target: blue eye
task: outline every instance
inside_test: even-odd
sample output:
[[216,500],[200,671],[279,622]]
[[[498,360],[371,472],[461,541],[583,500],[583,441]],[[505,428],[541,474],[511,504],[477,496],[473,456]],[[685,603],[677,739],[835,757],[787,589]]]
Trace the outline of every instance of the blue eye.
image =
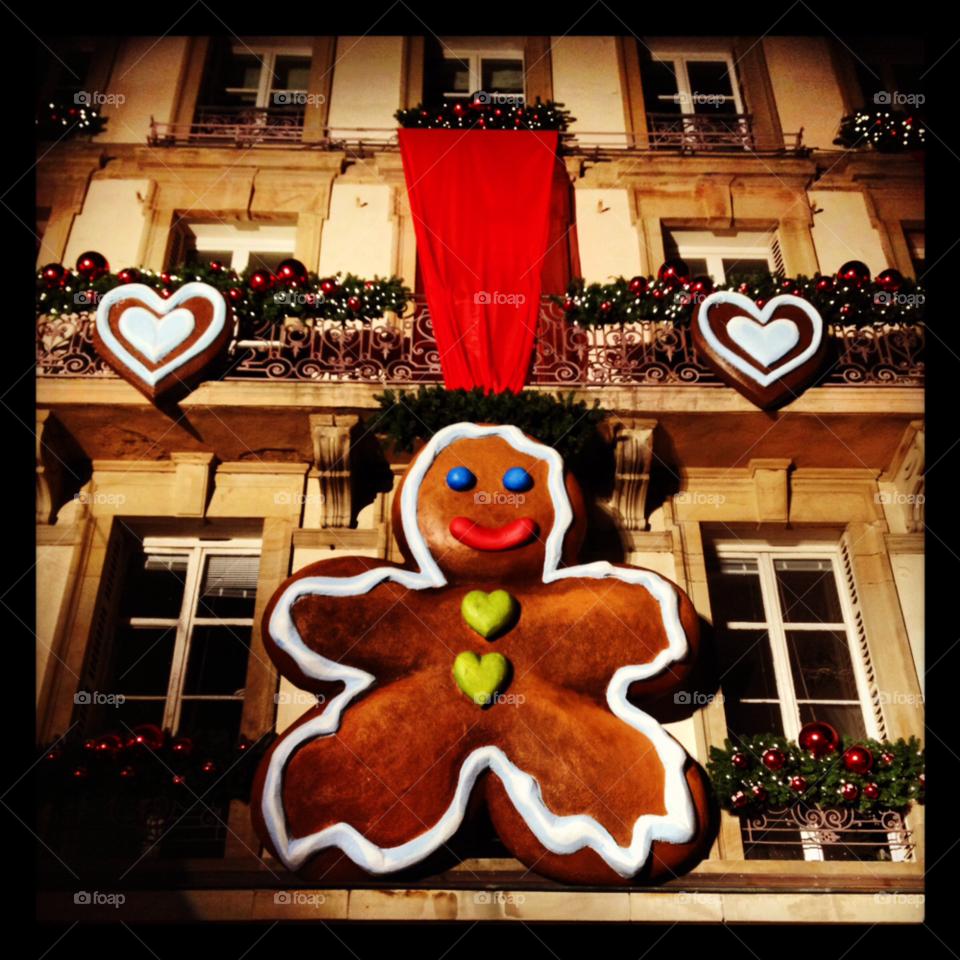
[[510,491],[519,492],[529,490],[533,483],[533,478],[524,468],[517,466],[507,470],[503,476],[502,481],[505,488]]
[[446,476],[446,483],[453,491],[462,491],[470,489],[476,482],[476,477],[468,468],[461,466],[450,468]]

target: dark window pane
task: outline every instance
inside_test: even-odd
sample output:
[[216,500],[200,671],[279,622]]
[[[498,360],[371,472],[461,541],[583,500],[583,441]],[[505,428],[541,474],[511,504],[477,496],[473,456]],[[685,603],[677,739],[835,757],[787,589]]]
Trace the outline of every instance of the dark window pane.
[[188,562],[186,557],[151,555],[141,554],[133,559],[126,571],[119,613],[120,617],[143,617],[175,619],[179,617],[183,600],[184,580]]
[[786,635],[792,672],[797,698],[801,700],[857,700],[858,696],[849,647],[848,637],[844,631],[815,631],[787,630]]
[[828,861],[876,861],[891,860],[888,834],[884,831],[861,828],[847,831],[841,835],[841,842],[822,845],[824,859]]
[[866,736],[866,732],[862,709],[858,704],[847,705],[825,704],[800,704],[799,708],[801,725],[814,721],[825,722],[834,727],[840,737],[847,733],[857,739]]
[[686,263],[690,271],[691,277],[695,277],[703,275],[707,275],[708,271],[707,266],[707,262],[705,258],[699,258],[681,257]]
[[725,699],[778,699],[778,694],[769,639],[766,630],[729,630],[722,628],[714,630],[719,677]]
[[714,625],[718,626],[731,622],[766,622],[756,560],[720,560],[718,567],[708,574],[710,600]]
[[830,623],[843,623],[843,617],[831,562],[827,560],[779,560],[774,563],[783,618],[785,622]]
[[858,59],[855,64],[855,68],[863,97],[863,105],[869,106],[875,104],[875,94],[885,92],[885,84],[882,78],[882,70],[880,65],[873,63],[867,64],[862,62]]
[[243,700],[196,700],[186,699],[182,701],[179,727],[177,732],[182,735],[203,736],[207,738],[224,737],[233,741],[239,734]]
[[184,691],[186,695],[197,694],[232,695],[243,689],[245,683],[251,628],[242,626],[198,626],[194,628],[190,647]]
[[278,56],[275,61],[274,74],[271,79],[271,88],[275,90],[307,91],[311,62],[310,57],[284,56]]
[[115,733],[125,740],[131,730],[141,724],[153,724],[162,727],[165,703],[165,699],[127,699],[118,706],[114,704],[92,704],[84,709],[90,710],[91,714],[85,730],[85,736],[92,738],[107,733]]
[[923,273],[925,269],[925,232],[922,230],[905,230],[904,232],[913,265],[918,278],[922,278]]
[[225,73],[226,80],[224,86],[227,88],[256,89],[259,84],[261,65],[261,59],[251,54],[236,54],[228,62]]
[[439,56],[428,60],[425,67],[424,88],[424,102],[432,106],[438,103],[445,93],[458,92],[466,95],[470,93],[470,76],[468,59],[461,60]]
[[761,275],[765,276],[771,272],[771,266],[766,259],[744,257],[740,258],[723,258],[722,263],[725,278],[732,275],[751,276]]
[[119,625],[115,630],[113,644],[113,659],[112,692],[128,695],[166,695],[176,637],[176,627],[164,627],[142,628]]
[[725,695],[724,707],[726,716],[728,733],[734,745],[738,742],[738,735],[742,737],[766,733],[783,735],[783,725],[779,705],[767,703],[745,703],[733,700]]
[[293,256],[293,249],[283,252],[250,252],[248,264],[251,271],[263,269],[275,272],[282,261]]
[[[922,75],[925,71],[922,64],[895,64],[892,69],[897,86],[897,93],[901,95],[924,95],[925,87]],[[899,108],[909,111],[914,108],[914,104],[902,104]],[[923,108],[922,101],[917,105],[922,113]]]
[[687,92],[692,98],[694,113],[737,113],[727,64],[723,61],[686,61],[686,67],[691,89]]
[[678,89],[675,68],[673,62],[650,59],[648,55],[644,57],[644,52],[641,47],[641,80],[646,111],[652,113],[681,113],[681,108],[676,96]]
[[483,91],[510,94],[523,94],[523,69],[521,60],[495,59],[484,59],[481,66],[482,82]]
[[213,617],[223,619],[252,618],[254,614],[255,602],[255,594],[248,597],[242,597],[211,595],[201,597],[198,605],[197,616],[202,618]]

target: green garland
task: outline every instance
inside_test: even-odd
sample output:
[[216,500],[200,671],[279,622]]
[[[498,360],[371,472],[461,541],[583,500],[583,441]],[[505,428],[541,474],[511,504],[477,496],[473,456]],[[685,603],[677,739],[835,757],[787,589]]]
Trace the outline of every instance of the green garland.
[[[144,745],[125,746],[115,752],[97,748],[109,735],[85,742],[70,738],[51,742],[42,748],[38,765],[38,801],[55,803],[67,796],[128,798],[131,802],[167,798],[191,801],[196,793],[210,803],[238,799],[248,802],[252,783],[259,761],[277,735],[271,732],[254,741],[231,741],[223,737],[194,738],[190,752],[177,751],[174,745],[187,739],[164,735],[162,745],[155,751]],[[130,730],[115,732],[125,743],[130,736]]]
[[842,118],[839,133],[833,144],[849,149],[868,144],[881,152],[892,153],[923,149],[925,145],[925,129],[923,119],[914,115],[882,107],[871,106],[859,109],[855,113]]
[[574,401],[574,394],[552,396],[534,391],[487,393],[482,388],[446,390],[442,385],[420,387],[416,394],[400,390],[398,397],[391,389],[375,397],[382,408],[367,421],[367,429],[382,433],[395,449],[411,452],[416,439],[428,439],[441,428],[460,422],[484,422],[515,425],[541,442],[557,449],[564,457],[576,453],[596,431],[597,424],[607,415],[596,400],[591,408],[585,401]]
[[556,130],[565,131],[575,119],[563,108],[563,104],[548,100],[543,103],[538,96],[533,104],[499,102],[493,94],[473,94],[469,101],[446,102],[439,105],[426,106],[422,103],[411,109],[399,109],[394,115],[403,128],[513,130]]
[[[872,279],[859,287],[836,280],[831,290],[817,290],[818,277],[784,278],[772,273],[763,275],[733,275],[712,289],[738,291],[755,300],[767,300],[783,293],[805,298],[818,310],[825,322],[837,324],[863,326],[898,323],[915,324],[923,321],[925,299],[923,289],[916,281],[906,277],[896,293],[888,294]],[[695,305],[691,284],[676,287],[649,277],[647,289],[641,294],[631,293],[627,279],[619,277],[606,284],[594,283],[587,285],[581,277],[572,280],[564,296],[551,295],[551,299],[565,308],[565,320],[583,326],[611,325],[642,320],[670,320],[677,324],[689,321]],[[600,307],[603,303],[610,304],[606,311]],[[875,301],[878,294],[883,294],[880,302]]]
[[[279,282],[268,292],[253,290],[248,279],[255,270],[249,266],[239,274],[225,266],[213,270],[208,264],[183,264],[167,272],[168,282],[158,272],[140,269],[138,282],[159,291],[165,288],[174,291],[186,282],[201,281],[221,290],[227,297],[244,330],[249,333],[266,322],[277,322],[288,316],[337,320],[342,322],[378,318],[389,312],[403,313],[413,294],[398,277],[365,279],[350,274],[323,279],[311,271],[306,282],[295,287],[288,287]],[[93,309],[100,296],[122,284],[116,273],[108,273],[88,282],[71,269],[62,288],[47,289],[42,278],[42,272],[38,272],[36,287],[36,312],[50,317]],[[337,290],[324,294],[320,286],[324,279],[336,281]],[[362,303],[355,311],[348,304],[348,299],[356,296]],[[87,303],[77,302],[77,295],[86,297]],[[239,296],[230,297],[230,290],[239,291]]]
[[[845,734],[841,748],[819,759],[804,751],[793,741],[778,735],[767,734],[741,738],[735,747],[728,738],[723,749],[711,747],[707,768],[715,795],[722,808],[739,815],[754,814],[764,809],[781,808],[799,801],[826,806],[850,807],[864,813],[905,808],[913,802],[922,803],[924,798],[924,758],[919,739],[911,737],[909,741],[881,742],[868,738],[856,740]],[[843,764],[843,752],[853,746],[861,746],[870,751],[873,761],[868,773],[860,774],[848,771]],[[777,770],[768,769],[762,762],[764,752],[777,748],[784,756],[783,766]],[[855,799],[846,800],[840,792],[844,783],[853,783],[858,791]],[[802,792],[791,788],[790,779],[799,775],[806,783]],[[863,789],[869,784],[875,784],[879,792],[873,799]],[[733,799],[740,793],[747,800],[740,806]],[[740,768],[733,761],[734,754],[742,758]],[[760,788],[762,794],[758,797],[754,788]]]

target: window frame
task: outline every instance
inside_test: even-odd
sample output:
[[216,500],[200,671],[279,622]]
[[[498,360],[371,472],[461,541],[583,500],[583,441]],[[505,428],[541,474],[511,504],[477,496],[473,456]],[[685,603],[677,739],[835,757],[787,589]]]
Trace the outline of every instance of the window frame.
[[[279,253],[291,258],[295,255],[297,232],[297,224],[259,223],[257,231],[242,231],[234,228],[235,237],[203,236],[197,233],[197,228],[209,225],[235,227],[231,222],[212,224],[199,220],[183,219],[176,225],[182,229],[186,246],[198,252],[220,252],[229,250],[231,257],[229,268],[240,274],[249,264],[251,255],[255,253]],[[279,235],[279,229],[290,230],[289,237]],[[263,229],[276,232],[273,236],[262,234]],[[179,264],[169,263],[171,269]],[[183,259],[187,259],[185,247]]]
[[[524,91],[518,94],[504,94],[505,96],[518,97],[522,103],[526,103],[526,64],[523,50],[494,50],[487,48],[468,48],[444,46],[443,59],[467,61],[470,78],[467,93],[444,91],[442,95],[445,102],[451,102],[468,98],[471,93],[483,90],[482,81],[484,60],[516,60],[520,62]],[[495,94],[501,91],[491,90],[483,92]]]
[[[743,231],[747,232],[762,232],[764,236],[769,236],[769,246],[764,250],[736,243],[736,238],[717,238],[721,242],[715,245],[695,244],[682,244],[677,240],[677,235],[688,229],[700,228],[671,228],[664,225],[663,229],[675,245],[680,259],[705,259],[707,264],[707,274],[717,283],[726,282],[726,272],[723,267],[723,259],[733,258],[766,259],[770,273],[777,273],[778,269],[773,247],[777,236],[776,231]],[[722,243],[728,239],[730,244]]]
[[[678,88],[677,93],[687,93],[687,99],[679,101],[680,115],[694,115],[693,94],[697,92],[691,89],[687,66],[688,62],[722,61],[726,64],[733,96],[733,102],[736,109],[730,112],[737,115],[746,114],[742,100],[734,60],[731,53],[714,51],[689,53],[678,51],[652,51],[651,55],[653,62],[670,62],[673,66]],[[658,100],[665,99],[663,95],[657,95]],[[729,115],[719,111],[717,115]]]
[[244,695],[185,695],[183,690],[186,679],[194,626],[241,626],[253,629],[256,617],[228,618],[199,616],[197,612],[206,561],[211,556],[261,556],[262,545],[261,538],[235,538],[214,542],[195,537],[145,536],[140,544],[142,555],[183,556],[189,560],[184,577],[184,592],[177,618],[143,617],[115,617],[114,625],[135,628],[168,628],[176,631],[166,692],[162,697],[155,695],[125,695],[129,701],[164,701],[162,728],[178,732],[184,700],[226,700],[244,702]]
[[[312,59],[312,50],[308,47],[273,45],[256,45],[252,47],[242,44],[231,44],[231,54],[236,55],[252,55],[261,63],[255,102],[247,107],[251,109],[266,109],[277,105],[271,103],[271,95],[275,92],[306,94],[307,89],[274,88],[272,84],[274,78],[277,58],[281,56],[302,57],[308,60]],[[253,88],[224,86],[223,91],[228,94],[240,94],[250,92]]]

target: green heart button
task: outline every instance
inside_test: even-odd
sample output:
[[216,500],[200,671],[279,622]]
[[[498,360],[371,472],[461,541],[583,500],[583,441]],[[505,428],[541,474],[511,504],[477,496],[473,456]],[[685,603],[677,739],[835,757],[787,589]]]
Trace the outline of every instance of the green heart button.
[[474,630],[486,639],[490,639],[509,629],[513,624],[519,612],[519,606],[515,598],[505,590],[499,589],[488,593],[478,589],[467,593],[462,600],[461,610],[464,621]]
[[481,657],[471,651],[463,651],[455,658],[452,670],[453,676],[459,688],[479,706],[483,707],[492,702],[493,697],[501,688],[508,672],[509,662],[502,654],[495,652],[487,653]]

